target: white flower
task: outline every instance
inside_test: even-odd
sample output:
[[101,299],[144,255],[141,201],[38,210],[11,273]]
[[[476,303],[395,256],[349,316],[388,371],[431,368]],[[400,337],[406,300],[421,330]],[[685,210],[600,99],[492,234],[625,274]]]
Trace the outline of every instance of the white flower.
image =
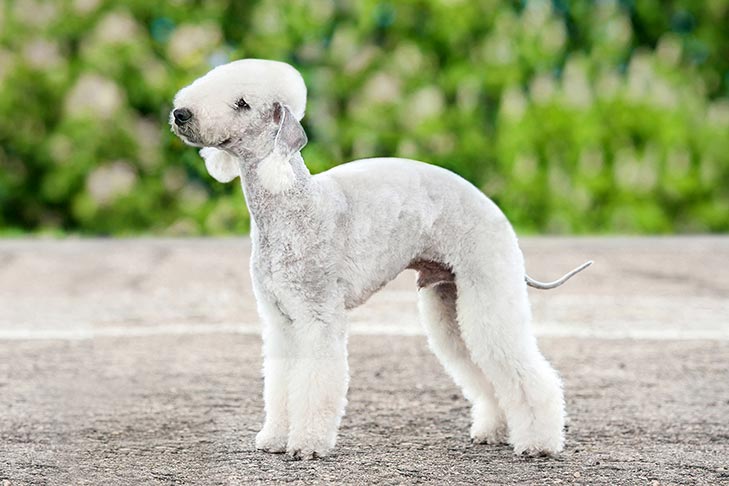
[[163,177],[163,184],[166,190],[171,193],[177,192],[183,188],[187,182],[187,177],[185,172],[181,167],[174,166],[165,170]]
[[132,43],[138,35],[140,30],[138,25],[134,18],[127,12],[123,11],[111,12],[104,16],[97,25],[94,31],[93,36],[96,41],[101,44],[121,44]]
[[477,109],[479,102],[479,97],[481,93],[481,89],[482,81],[476,76],[470,76],[467,78],[462,79],[457,88],[456,97],[458,107],[462,111],[468,112]]
[[188,209],[194,210],[200,207],[207,201],[208,197],[206,189],[199,183],[193,182],[195,183],[189,183],[183,186],[179,193],[181,203]]
[[655,76],[649,55],[645,52],[640,52],[633,56],[629,64],[627,82],[627,96],[631,99],[637,101],[641,101],[647,96],[651,89],[654,81]]
[[611,99],[615,97],[623,84],[623,80],[617,72],[613,71],[608,71],[606,70],[601,73],[596,83],[596,94],[599,99]]
[[50,154],[54,161],[56,163],[60,165],[67,165],[71,160],[73,152],[73,143],[70,137],[63,135],[54,135],[50,141]]
[[20,20],[23,24],[39,28],[47,27],[52,21],[58,17],[58,7],[56,2],[31,0],[17,0],[14,4],[14,14],[16,19]]
[[691,159],[689,151],[683,147],[668,151],[665,169],[672,176],[678,178],[687,175],[691,167]]
[[333,0],[309,0],[307,3],[307,12],[311,17],[314,24],[321,24],[329,21],[334,13],[335,5]]
[[628,44],[632,36],[632,28],[629,20],[626,16],[620,15],[608,20],[604,26],[605,38],[603,42],[606,44],[614,46],[624,46]]
[[13,56],[11,52],[7,50],[0,48],[0,81],[2,81],[7,73],[11,72],[13,68]]
[[541,73],[533,78],[530,84],[530,92],[532,100],[538,104],[544,104],[550,101],[556,92],[556,84],[552,76],[548,74]]
[[202,63],[207,57],[211,53],[220,45],[222,39],[222,35],[219,28],[215,25],[210,23],[196,25],[188,24],[182,25],[174,31],[169,41],[168,48],[168,52],[172,60],[177,64],[181,66],[193,66]]
[[454,134],[442,133],[431,135],[427,141],[427,145],[430,150],[436,154],[443,155],[451,153],[456,146],[457,142]]
[[494,33],[491,37],[488,38],[482,49],[483,53],[482,54],[484,60],[489,64],[504,65],[512,64],[516,59],[516,54],[513,45],[512,39],[507,35],[499,35],[498,33]]
[[253,18],[252,25],[255,25],[257,32],[270,35],[282,33],[284,29],[284,23],[282,14],[279,10],[279,7],[271,2],[260,2],[252,14]]
[[163,88],[168,80],[168,71],[164,64],[154,57],[153,56],[149,56],[140,61],[142,75],[146,84],[150,87],[158,90]]
[[73,8],[76,13],[83,15],[88,14],[96,10],[100,4],[100,0],[74,0],[73,4]]
[[567,39],[567,33],[564,24],[561,20],[554,19],[548,22],[541,31],[540,36],[540,42],[542,43],[542,47],[548,52],[554,54],[559,52],[564,46]]
[[151,168],[155,166],[159,163],[159,148],[161,141],[161,135],[162,131],[157,121],[149,118],[138,118],[134,124],[135,139],[139,147],[139,160],[144,168]]
[[729,99],[724,98],[710,104],[708,108],[707,117],[707,121],[713,126],[722,128],[725,127],[729,127]]
[[[555,163],[548,165],[547,174],[548,183],[552,192],[559,194],[571,194],[573,191],[573,184],[570,175],[566,169]],[[549,157],[555,159],[557,157]]]
[[565,66],[562,82],[562,87],[565,103],[578,108],[588,108],[593,101],[592,90],[587,75],[585,64],[581,58],[576,58],[572,56]]
[[401,157],[406,157],[413,158],[417,156],[419,152],[418,150],[418,146],[414,140],[405,138],[401,141],[398,146],[397,151],[397,155]]
[[477,51],[477,57],[481,59],[488,64],[505,65],[511,64],[517,59],[517,54],[514,48],[514,34],[520,27],[520,19],[509,9],[501,9],[494,20],[494,26],[491,33]]
[[586,148],[581,151],[579,158],[579,169],[581,173],[589,177],[595,177],[599,175],[603,169],[604,165],[604,156],[602,150],[595,148]]
[[337,64],[342,65],[357,54],[361,48],[361,44],[358,39],[356,30],[354,28],[346,27],[340,27],[335,30],[329,48],[330,55]]
[[720,166],[712,156],[706,156],[699,161],[699,178],[702,183],[707,186],[714,186],[720,173]]
[[230,62],[231,58],[231,54],[230,50],[222,47],[216,49],[210,54],[208,58],[208,62],[211,67],[216,67]]
[[25,45],[23,52],[23,56],[30,67],[40,70],[51,70],[57,67],[61,64],[62,60],[58,47],[55,43],[50,42],[43,39],[36,39]]
[[323,58],[324,54],[324,48],[321,42],[317,40],[318,41],[314,41],[306,42],[300,45],[297,50],[297,57],[306,62],[316,64]]
[[413,43],[403,43],[395,49],[395,50],[391,55],[391,63],[394,68],[406,75],[412,76],[421,74],[426,64],[426,58],[420,47]]
[[80,77],[74,86],[67,95],[65,104],[66,112],[72,116],[79,116],[90,115],[105,119],[111,119],[121,106],[124,100],[124,96],[122,91],[117,84],[108,79],[96,74],[85,74]]
[[656,106],[664,108],[675,108],[679,100],[678,94],[666,80],[658,78],[653,82],[650,92],[650,101]]
[[532,153],[519,153],[515,159],[512,174],[515,179],[522,181],[527,181],[533,179],[539,172],[538,160]]
[[527,3],[522,16],[522,21],[526,32],[541,30],[540,29],[551,15],[551,5],[545,0],[532,0]]
[[369,79],[363,88],[363,96],[367,102],[376,103],[391,103],[400,99],[401,95],[401,91],[400,80],[383,72],[381,72]]
[[118,197],[130,193],[137,180],[137,174],[133,167],[128,163],[124,161],[114,161],[101,166],[92,171],[88,176],[86,180],[86,189],[94,201],[100,206],[105,206],[112,202]]
[[185,236],[190,236],[194,235],[199,234],[199,228],[197,223],[193,220],[189,218],[181,218],[167,228],[166,227],[165,234],[172,236],[178,237]]
[[682,47],[680,39],[674,34],[669,33],[663,35],[660,39],[656,48],[656,54],[666,65],[674,67],[677,66],[680,61],[682,54]]
[[365,46],[348,60],[347,61],[344,66],[344,71],[349,74],[355,74],[362,71],[367,68],[380,53],[379,49],[370,45],[369,46]]
[[408,118],[418,120],[423,120],[435,118],[439,116],[443,113],[445,106],[445,98],[441,90],[435,86],[427,86],[420,89],[410,97],[406,111]]
[[505,90],[502,95],[500,109],[502,115],[508,119],[517,120],[521,119],[526,111],[527,107],[527,101],[522,92],[518,87],[512,86]]
[[642,158],[639,158],[634,148],[630,147],[626,147],[618,150],[615,156],[614,165],[614,174],[619,186],[623,188],[639,192],[646,192],[652,190],[655,186],[658,179],[657,158],[654,149],[646,149],[645,154]]
[[316,120],[316,124],[313,128],[316,132],[318,137],[323,137],[330,141],[337,130],[337,118],[335,114],[337,110],[335,103],[331,100],[317,99],[311,102],[307,108],[308,116],[310,120]]
[[356,138],[353,143],[352,150],[353,155],[355,158],[370,157],[374,152],[376,148],[377,144],[377,139],[374,133],[365,133]]

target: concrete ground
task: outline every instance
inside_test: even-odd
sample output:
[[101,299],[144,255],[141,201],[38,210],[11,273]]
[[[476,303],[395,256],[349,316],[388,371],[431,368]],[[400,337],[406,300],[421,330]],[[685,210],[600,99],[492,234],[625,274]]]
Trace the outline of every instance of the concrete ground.
[[300,462],[253,451],[253,439],[262,421],[260,346],[255,308],[247,274],[249,243],[246,239],[206,240],[0,240],[0,484],[238,484],[242,483],[431,484],[729,484],[729,238],[696,237],[655,239],[593,238],[577,239],[525,238],[522,243],[531,276],[547,281],[591,257],[597,264],[562,288],[548,292],[530,290],[540,346],[564,378],[569,422],[566,449],[559,459],[514,457],[509,448],[469,444],[467,405],[429,350],[417,322],[413,273],[407,272],[351,315],[350,361],[352,373],[349,404],[334,454],[320,461]]

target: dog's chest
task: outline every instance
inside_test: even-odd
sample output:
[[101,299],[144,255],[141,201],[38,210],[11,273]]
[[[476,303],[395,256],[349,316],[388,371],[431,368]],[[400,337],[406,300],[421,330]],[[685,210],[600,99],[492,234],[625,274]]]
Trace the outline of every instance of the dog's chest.
[[271,294],[281,301],[289,299],[293,295],[305,296],[309,298],[323,297],[326,293],[325,289],[333,279],[333,269],[327,254],[327,247],[320,242],[318,238],[308,232],[299,232],[294,234],[284,235],[257,234],[253,242],[253,246],[251,270],[254,276],[264,287]]

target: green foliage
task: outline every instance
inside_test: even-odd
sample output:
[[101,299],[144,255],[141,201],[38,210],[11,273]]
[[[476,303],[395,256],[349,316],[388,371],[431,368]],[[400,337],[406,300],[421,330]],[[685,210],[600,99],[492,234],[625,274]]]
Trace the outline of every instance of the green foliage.
[[0,0],[0,231],[79,232],[89,234],[222,234],[247,232],[248,218],[238,185],[218,185],[206,174],[200,157],[171,134],[166,125],[174,92],[216,64],[245,56],[289,61],[302,71],[310,90],[305,127],[311,140],[303,155],[314,173],[352,159],[377,155],[410,157],[441,165],[466,177],[494,199],[522,232],[576,233],[609,232],[655,233],[729,230],[729,28],[729,0],[555,1],[454,0],[356,1],[313,0],[308,2],[215,0],[209,1]]

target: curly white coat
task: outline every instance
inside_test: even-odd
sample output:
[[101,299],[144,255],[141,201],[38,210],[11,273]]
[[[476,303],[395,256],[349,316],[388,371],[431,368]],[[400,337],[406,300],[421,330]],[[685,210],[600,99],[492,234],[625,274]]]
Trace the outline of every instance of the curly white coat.
[[[449,171],[420,162],[394,158],[375,158],[348,163],[312,177],[299,154],[307,139],[298,121],[303,117],[307,91],[299,72],[285,63],[247,59],[218,67],[177,93],[171,126],[188,144],[200,146],[212,176],[226,182],[239,175],[251,216],[251,275],[263,326],[265,424],[256,438],[256,448],[306,459],[327,455],[333,447],[345,407],[348,384],[346,309],[359,305],[407,267],[418,270],[419,309],[432,349],[472,405],[471,439],[480,443],[510,443],[516,453],[554,454],[563,449],[564,405],[561,380],[539,351],[532,331],[523,257],[511,226],[497,206],[467,181]],[[187,121],[177,119],[182,108],[192,115]]]

